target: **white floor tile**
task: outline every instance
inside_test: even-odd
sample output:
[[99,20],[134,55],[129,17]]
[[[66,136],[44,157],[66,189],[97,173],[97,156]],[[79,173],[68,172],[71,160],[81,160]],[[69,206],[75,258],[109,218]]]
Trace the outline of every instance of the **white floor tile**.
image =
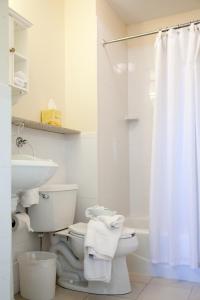
[[199,300],[200,298],[200,287],[194,287],[192,290],[192,291],[188,300]]
[[[82,300],[86,298],[87,296],[88,295],[84,293],[76,292],[61,288],[62,287],[57,287],[56,290],[56,298],[55,296],[54,300]],[[15,296],[15,300],[26,300],[19,295],[16,295],[18,296]]]
[[151,278],[153,279],[149,282],[152,284],[156,284],[160,285],[169,286],[169,285],[174,287],[181,288],[190,289],[192,288],[194,284],[192,282],[177,280],[161,278]]
[[136,300],[140,294],[144,289],[147,286],[145,285],[147,284],[143,283],[136,282],[132,284],[132,292],[128,294],[122,295],[117,296],[117,298],[121,298],[125,299],[123,298],[127,299]]
[[188,300],[188,298],[191,292],[191,290],[189,287],[188,289],[181,287],[174,287],[173,284],[169,285],[161,284],[152,284],[150,283],[141,293],[138,298],[138,300]]
[[86,300],[124,300],[123,296],[119,297],[121,296],[117,296],[103,295],[89,295],[85,298],[83,299]]

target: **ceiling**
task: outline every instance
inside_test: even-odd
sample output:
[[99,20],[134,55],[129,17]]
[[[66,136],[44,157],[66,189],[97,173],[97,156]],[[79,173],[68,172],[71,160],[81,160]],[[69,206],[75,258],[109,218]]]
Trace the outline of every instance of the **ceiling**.
[[163,17],[196,9],[200,9],[200,0],[106,0],[117,13],[126,24],[128,24],[145,21],[156,18]]

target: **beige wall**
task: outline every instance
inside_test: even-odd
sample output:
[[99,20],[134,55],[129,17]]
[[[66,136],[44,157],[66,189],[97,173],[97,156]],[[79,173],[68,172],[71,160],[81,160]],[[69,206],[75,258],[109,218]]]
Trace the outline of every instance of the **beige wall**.
[[34,25],[29,31],[29,55],[30,61],[29,65],[30,71],[30,90],[28,95],[21,97],[18,103],[13,108],[13,113],[14,115],[37,121],[40,121],[40,111],[47,108],[47,105],[49,98],[53,97],[59,109],[64,112],[65,110],[65,90],[64,86],[65,82],[65,65],[64,60],[65,56],[64,25],[64,0],[55,1],[53,0],[10,0],[9,3],[10,7],[32,22]]
[[97,103],[96,72],[97,74],[96,41],[97,37],[96,30],[96,0],[61,0],[57,1],[53,0],[9,0],[9,6],[18,12],[33,23],[33,27],[29,31],[30,82],[30,90],[28,94],[22,97],[19,101],[13,108],[13,115],[37,121],[40,121],[40,111],[47,108],[49,98],[54,98],[58,108],[63,114],[64,126],[85,131],[96,131],[96,122],[97,116],[96,107]]
[[[177,14],[161,18],[154,19],[149,21],[132,24],[127,26],[127,31],[128,35],[132,34],[136,34],[151,31],[157,29],[168,27],[192,21],[193,20],[198,20],[200,17],[200,8],[199,10],[195,10],[179,14]],[[151,36],[141,38],[133,40],[129,42],[129,46],[134,45],[150,43],[153,43],[155,40],[155,35],[151,35]]]
[[65,32],[66,54],[66,62],[65,66],[66,70],[66,123],[70,125],[70,127],[83,130],[84,131],[96,131],[97,113],[96,109],[97,105],[97,47],[96,42],[97,38],[96,11],[96,0],[65,0]]

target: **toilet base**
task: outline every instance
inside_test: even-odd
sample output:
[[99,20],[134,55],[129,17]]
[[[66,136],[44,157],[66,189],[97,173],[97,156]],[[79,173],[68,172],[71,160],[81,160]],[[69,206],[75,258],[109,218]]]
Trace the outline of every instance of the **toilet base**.
[[63,288],[68,289],[75,291],[84,292],[89,293],[88,288],[88,283],[87,281],[81,282],[82,281],[76,282],[78,281],[68,280],[67,279],[60,277],[62,278],[58,278],[57,283],[57,285]]
[[117,257],[113,259],[112,270],[111,281],[108,283],[101,282],[95,281],[76,281],[68,279],[67,279],[63,276],[58,278],[57,284],[62,287],[68,289],[76,291],[85,292],[93,294],[119,295],[126,294],[131,292],[131,288],[128,271],[127,269],[126,258],[124,257]]

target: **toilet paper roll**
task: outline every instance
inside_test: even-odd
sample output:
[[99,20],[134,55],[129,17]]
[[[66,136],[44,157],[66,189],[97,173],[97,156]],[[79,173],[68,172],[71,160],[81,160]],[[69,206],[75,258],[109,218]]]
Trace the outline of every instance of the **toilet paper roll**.
[[30,219],[29,216],[25,213],[17,213],[12,216],[12,230],[14,231],[18,230],[22,230],[22,229],[26,228],[29,230],[27,231],[33,232],[33,228],[32,230],[30,223]]

